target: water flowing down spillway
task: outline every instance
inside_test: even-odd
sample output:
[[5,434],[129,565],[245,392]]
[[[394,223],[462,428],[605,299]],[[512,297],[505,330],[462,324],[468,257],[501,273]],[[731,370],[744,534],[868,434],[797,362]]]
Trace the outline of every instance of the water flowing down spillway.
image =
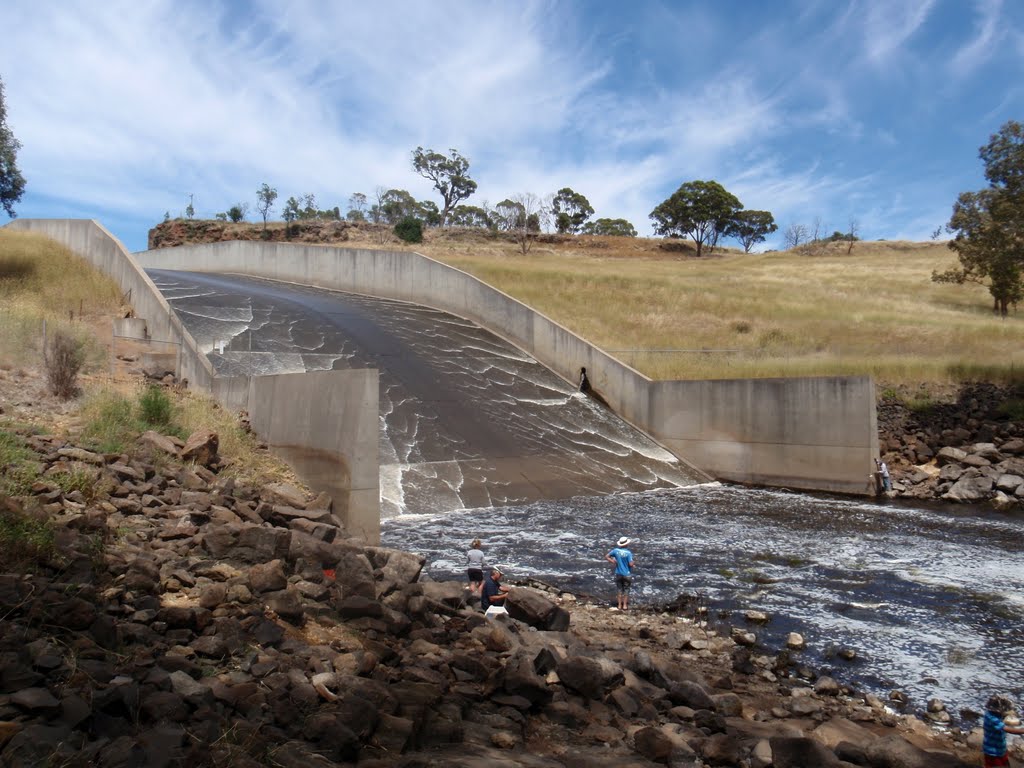
[[380,372],[380,451],[382,516],[450,510],[689,485],[703,480],[701,475],[514,346],[469,321],[442,312],[406,303],[243,277],[150,270],[152,278],[221,375],[294,373],[304,371],[376,367]]

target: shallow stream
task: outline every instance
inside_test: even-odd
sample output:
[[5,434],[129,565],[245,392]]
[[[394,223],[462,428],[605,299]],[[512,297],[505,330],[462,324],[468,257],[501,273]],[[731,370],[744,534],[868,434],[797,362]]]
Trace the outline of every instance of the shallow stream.
[[[858,687],[885,697],[892,688],[904,691],[920,709],[934,696],[942,699],[955,719],[960,708],[980,709],[989,693],[1006,691],[1019,699],[1024,691],[1024,520],[984,510],[961,508],[933,510],[918,507],[715,485],[429,515],[403,515],[383,522],[384,544],[423,553],[428,559],[427,573],[434,579],[464,578],[464,551],[475,536],[483,539],[489,561],[503,565],[512,580],[535,577],[573,592],[599,596],[614,606],[611,567],[602,558],[619,536],[630,536],[638,565],[633,597],[637,604],[667,603],[682,593],[704,595],[715,616],[725,611],[733,625],[744,626],[743,611],[757,609],[773,617],[765,627],[748,626],[769,649],[782,648],[788,631],[800,631],[809,643],[802,660]],[[839,647],[856,650],[856,659],[847,663],[834,654]]]

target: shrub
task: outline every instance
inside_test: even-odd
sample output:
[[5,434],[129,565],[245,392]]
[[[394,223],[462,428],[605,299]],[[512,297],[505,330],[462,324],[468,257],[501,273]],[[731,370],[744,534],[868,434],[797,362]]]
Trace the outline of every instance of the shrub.
[[55,558],[55,540],[53,528],[47,521],[31,517],[14,504],[0,499],[0,551],[4,552],[4,567],[15,572],[31,570],[34,565],[48,563]]
[[85,360],[84,350],[81,343],[63,331],[56,331],[44,352],[44,362],[49,389],[53,395],[65,400],[70,399],[78,394],[77,378]]
[[423,239],[422,228],[422,222],[417,218],[410,216],[406,216],[397,223],[394,228],[394,233],[401,241],[408,243],[421,243]]
[[165,426],[170,423],[172,412],[172,403],[165,391],[160,386],[150,385],[140,396],[138,401],[140,418],[148,426]]

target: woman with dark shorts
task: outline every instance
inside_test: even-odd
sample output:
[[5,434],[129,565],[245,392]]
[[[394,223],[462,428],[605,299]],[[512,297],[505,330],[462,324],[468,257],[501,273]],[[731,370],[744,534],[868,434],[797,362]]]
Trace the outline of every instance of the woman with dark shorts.
[[475,539],[472,543],[470,548],[467,552],[467,559],[468,563],[467,574],[470,591],[475,594],[479,594],[483,585],[484,554],[481,549],[482,545],[480,539]]

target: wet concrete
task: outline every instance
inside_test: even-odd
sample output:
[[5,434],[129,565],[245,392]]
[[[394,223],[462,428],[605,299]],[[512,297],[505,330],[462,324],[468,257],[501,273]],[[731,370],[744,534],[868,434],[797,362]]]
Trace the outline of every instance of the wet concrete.
[[691,485],[707,479],[512,345],[471,322],[440,311],[394,301],[235,276],[150,270],[149,274],[222,375],[287,373],[314,370],[373,367],[380,370],[382,516],[433,512]]

